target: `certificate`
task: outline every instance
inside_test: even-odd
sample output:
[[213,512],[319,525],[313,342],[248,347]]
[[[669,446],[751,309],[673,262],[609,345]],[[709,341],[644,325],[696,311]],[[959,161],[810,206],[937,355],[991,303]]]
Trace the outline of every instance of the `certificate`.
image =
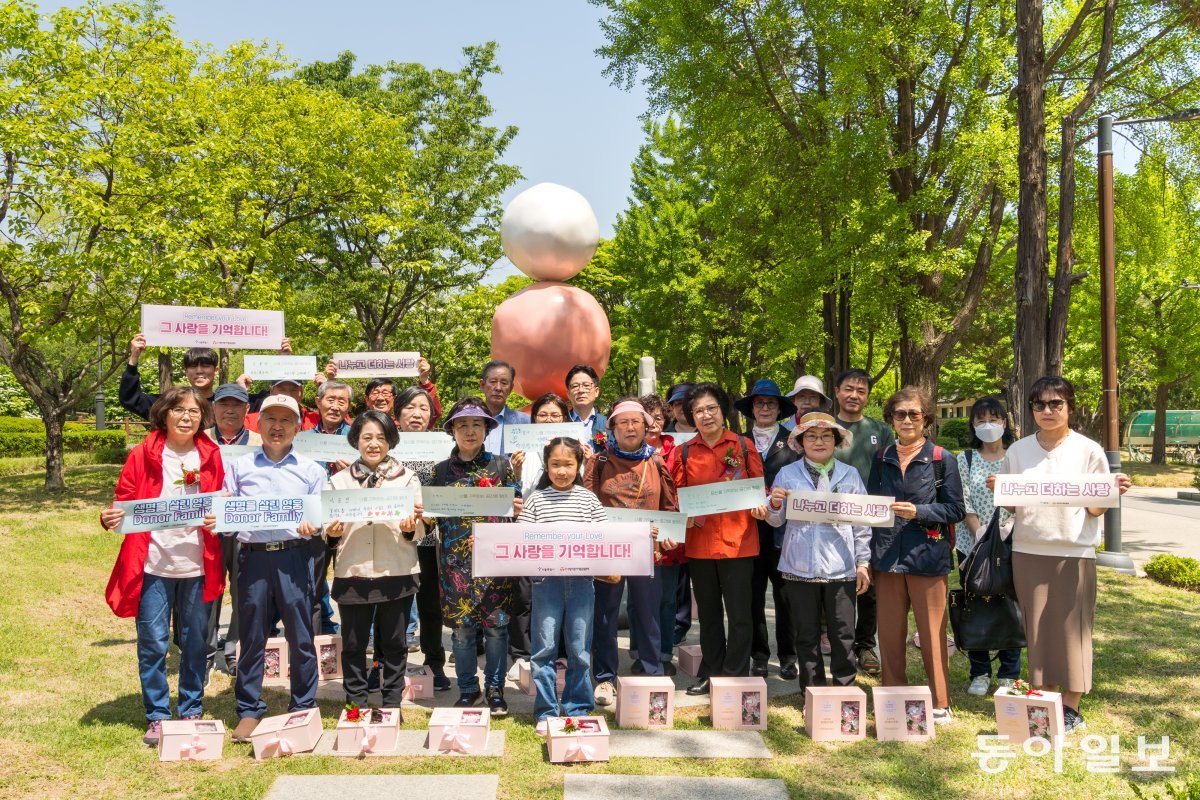
[[164,498],[114,502],[112,507],[125,510],[125,514],[118,529],[123,534],[197,526],[202,524],[204,516],[211,511],[214,497],[220,492],[211,492]]
[[995,505],[999,507],[1032,506],[1058,506],[1115,508],[1120,506],[1120,494],[1115,474],[1094,473],[1063,475],[1030,473],[1026,474],[996,474],[994,497]]
[[323,434],[312,431],[307,431],[297,435],[294,439],[293,444],[296,451],[301,454],[320,462],[335,462],[342,459],[352,463],[359,458],[358,450],[350,446],[346,437],[332,434]]
[[512,523],[478,523],[474,524],[473,575],[479,577],[558,576],[644,576],[653,574],[653,544],[648,523],[563,523],[537,524],[516,522]]
[[894,497],[836,493],[825,493],[790,490],[786,503],[786,519],[827,523],[841,523],[877,527],[891,527],[895,517],[890,507],[895,501]]
[[344,522],[379,521],[404,520],[414,514],[416,491],[411,488],[383,489],[385,488],[341,490],[326,491],[321,494],[321,503],[324,523],[336,520]]
[[334,353],[331,360],[336,364],[338,380],[348,378],[399,377],[415,377],[419,375],[418,365],[420,358],[419,352],[372,352],[368,353]]
[[281,529],[295,530],[301,522],[308,522],[315,526],[322,525],[320,495],[293,496],[213,497],[212,512],[216,517],[215,532],[234,532]]
[[644,522],[658,527],[660,539],[669,539],[678,543],[683,543],[686,538],[686,525],[687,515],[680,512],[675,512],[626,508],[606,508],[605,513],[609,522]]
[[234,461],[248,454],[256,453],[261,450],[261,445],[228,445],[220,444],[219,448],[223,464],[227,466]]
[[471,487],[436,487],[426,486],[421,489],[425,516],[452,517],[514,517],[513,502],[516,493],[512,488],[502,487],[493,488]]
[[581,423],[549,423],[545,424],[505,424],[503,432],[503,444],[505,452],[510,454],[519,451],[538,454],[539,460],[547,443],[553,438],[566,437],[575,439],[582,444],[590,442],[589,430],[587,426]]
[[417,462],[438,462],[448,459],[454,444],[452,437],[445,433],[438,431],[428,432],[400,432],[398,445],[390,450],[390,455],[404,463]]
[[691,517],[753,509],[766,503],[766,493],[763,477],[758,477],[731,481],[722,481],[691,487],[683,487],[678,490],[679,505],[682,512]]
[[315,355],[258,355],[248,354],[243,357],[243,371],[255,380],[300,379],[304,381],[310,381],[317,371]]
[[285,336],[283,311],[230,308],[217,308],[146,304],[141,307],[141,330],[148,346],[175,347],[231,347],[245,349],[277,349]]

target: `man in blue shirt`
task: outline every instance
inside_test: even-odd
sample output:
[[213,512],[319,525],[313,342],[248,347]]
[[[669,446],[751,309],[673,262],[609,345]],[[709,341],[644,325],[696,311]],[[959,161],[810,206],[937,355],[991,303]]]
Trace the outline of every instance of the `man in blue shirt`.
[[597,372],[589,365],[580,364],[572,367],[566,375],[565,384],[568,396],[572,406],[570,420],[574,422],[580,422],[587,425],[591,438],[606,432],[607,418],[595,409],[594,405],[600,394],[600,382]]
[[[276,610],[283,623],[288,646],[291,684],[290,712],[315,707],[318,676],[313,627],[312,539],[320,530],[307,521],[297,525],[267,530],[245,531],[236,534],[240,544],[238,598],[240,656],[238,660],[235,693],[239,722],[233,733],[233,741],[247,741],[268,709],[261,697],[265,646]],[[263,449],[235,460],[227,471],[225,491],[233,496],[265,496],[288,497],[321,493],[328,475],[316,461],[294,452],[292,443],[300,428],[300,410],[293,398],[277,394],[264,400],[259,419]]]
[[506,424],[530,424],[529,414],[507,407],[506,403],[513,390],[515,381],[515,368],[507,362],[499,360],[492,360],[484,367],[481,374],[480,388],[489,413],[498,424],[487,434],[484,444],[484,450],[494,455],[507,455],[503,443],[503,432]]

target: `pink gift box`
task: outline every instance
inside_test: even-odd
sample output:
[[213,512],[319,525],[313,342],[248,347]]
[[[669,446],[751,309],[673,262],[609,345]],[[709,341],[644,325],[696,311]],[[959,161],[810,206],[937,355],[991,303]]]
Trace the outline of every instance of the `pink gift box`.
[[583,716],[569,718],[576,723],[577,729],[569,734],[563,730],[567,718],[553,717],[548,719],[547,736],[547,746],[550,763],[569,763],[609,761],[609,732],[604,718],[600,716]]
[[486,708],[477,708],[439,707],[432,710],[428,723],[428,738],[427,749],[435,752],[446,753],[478,753],[486,749],[490,726],[490,711]]
[[808,686],[805,692],[805,731],[813,741],[859,741],[865,739],[867,720],[867,697],[863,689],[853,686]]
[[225,728],[222,722],[217,720],[163,720],[158,747],[160,761],[203,760],[217,760],[221,758],[225,735]]
[[[267,640],[264,651],[263,686],[290,686],[290,664],[288,644],[284,637],[274,637]],[[235,649],[235,661],[240,661],[241,654],[239,642]]]
[[316,747],[322,732],[321,719],[319,709],[314,709],[292,712],[262,719],[251,735],[255,758],[259,760],[311,751]]
[[644,676],[632,677],[622,676],[617,678],[617,695],[616,708],[617,724],[622,727],[647,728],[671,728],[673,725],[675,685],[671,677],[661,676]]
[[405,688],[403,697],[407,700],[430,699],[434,698],[433,673],[430,667],[422,665],[411,665],[406,668],[405,681]]
[[[518,689],[528,696],[536,696],[536,688],[532,678],[532,664],[527,660],[522,660],[518,667]],[[557,664],[556,671],[556,690],[560,697],[565,687],[565,675],[566,669],[565,665]]]
[[336,633],[331,635],[318,635],[314,637],[314,648],[317,656],[318,674],[318,680],[323,682],[342,679],[342,637]]
[[361,754],[374,753],[389,753],[396,749],[398,729],[401,716],[400,709],[364,709],[362,713],[365,719],[361,721],[348,721],[346,709],[342,710],[337,726],[336,750],[340,752],[348,752]]
[[712,722],[715,729],[762,730],[767,729],[767,687],[764,679],[760,677],[712,677],[710,681],[710,698]]
[[1003,687],[995,691],[994,700],[998,735],[1008,736],[1010,743],[1021,744],[1032,738],[1052,739],[1065,737],[1065,729],[1061,693],[1040,690],[1037,694],[1014,693],[1011,689]]
[[935,726],[932,715],[933,709],[931,692],[928,686],[874,686],[872,690],[876,735],[879,741],[897,741],[924,742],[935,738]]
[[679,668],[686,674],[694,677],[698,676],[702,659],[701,649],[699,645],[682,645],[678,647],[678,658]]

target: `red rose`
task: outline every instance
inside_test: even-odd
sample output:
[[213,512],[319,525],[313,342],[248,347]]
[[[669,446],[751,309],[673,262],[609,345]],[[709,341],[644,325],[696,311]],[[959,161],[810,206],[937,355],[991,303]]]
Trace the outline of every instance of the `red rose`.
[[346,721],[357,722],[363,717],[362,709],[355,705],[346,705]]
[[198,482],[198,473],[189,471],[184,474],[184,485],[192,485]]
[[477,486],[483,488],[489,488],[497,486],[498,482],[486,475],[479,478]]

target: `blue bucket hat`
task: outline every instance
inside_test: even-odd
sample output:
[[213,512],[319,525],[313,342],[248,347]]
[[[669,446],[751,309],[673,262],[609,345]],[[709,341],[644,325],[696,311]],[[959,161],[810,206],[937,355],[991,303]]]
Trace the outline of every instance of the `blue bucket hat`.
[[775,381],[768,379],[760,379],[754,385],[751,391],[745,396],[734,403],[734,408],[749,418],[753,419],[753,401],[755,397],[772,397],[777,398],[780,408],[777,416],[777,420],[785,419],[795,414],[797,409],[793,401],[783,395],[779,387]]

